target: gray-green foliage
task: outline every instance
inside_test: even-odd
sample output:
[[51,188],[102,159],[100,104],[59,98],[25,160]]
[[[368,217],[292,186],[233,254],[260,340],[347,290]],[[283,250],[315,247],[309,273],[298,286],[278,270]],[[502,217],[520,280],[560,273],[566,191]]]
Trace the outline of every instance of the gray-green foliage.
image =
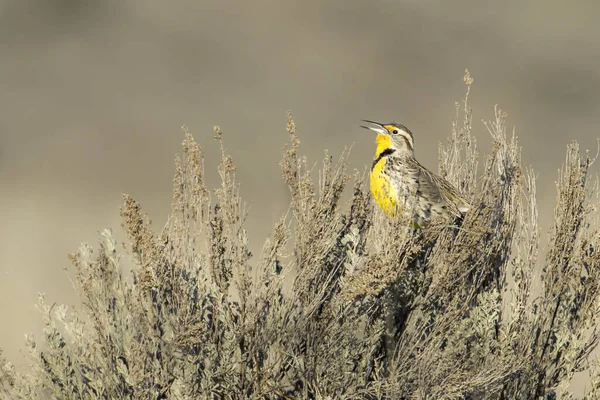
[[[491,154],[484,158],[481,178],[477,176],[479,156],[471,130],[471,111],[465,98],[447,146],[440,146],[440,173],[469,198],[474,207],[462,221],[414,230],[403,220],[390,220],[372,207],[364,175],[346,173],[345,153],[337,163],[326,154],[318,182],[313,181],[306,157],[299,155],[300,144],[292,118],[287,121],[292,144],[284,151],[281,168],[291,194],[290,212],[276,223],[259,256],[251,259],[244,224],[245,216],[231,159],[223,150],[219,171],[223,184],[211,193],[205,185],[201,148],[186,131],[182,158],[176,160],[171,217],[160,235],[153,232],[137,201],[126,195],[121,212],[134,266],[131,274],[124,273],[122,256],[109,229],[102,232],[98,250],[85,246],[71,256],[75,269],[75,284],[84,308],[78,312],[40,302],[46,324],[43,351],[29,338],[32,368],[23,374],[4,361],[0,374],[0,395],[5,398],[110,399],[312,399],[388,399],[411,398],[444,399],[536,399],[562,391],[575,372],[589,368],[589,355],[598,345],[597,319],[600,308],[600,280],[596,191],[589,181],[590,158],[582,157],[576,143],[570,145],[557,185],[558,197],[547,255],[538,261],[539,234],[534,174],[522,166],[516,137],[506,134],[505,115],[498,111],[487,126],[493,142]],[[593,364],[589,399],[600,393],[600,376]],[[352,192],[349,204],[339,204],[344,189]]]

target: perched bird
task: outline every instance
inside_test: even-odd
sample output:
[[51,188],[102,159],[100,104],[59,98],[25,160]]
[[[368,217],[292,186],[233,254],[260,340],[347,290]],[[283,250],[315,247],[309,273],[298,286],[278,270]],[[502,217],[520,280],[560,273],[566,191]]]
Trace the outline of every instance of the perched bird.
[[377,205],[388,215],[392,216],[401,213],[407,216],[412,221],[412,225],[418,228],[426,226],[432,219],[440,217],[448,219],[460,217],[469,210],[470,205],[448,181],[431,172],[418,162],[414,156],[414,141],[412,132],[402,124],[396,123],[383,124],[367,120],[362,121],[375,125],[375,127],[361,126],[377,133],[376,142],[376,151],[370,174],[370,184],[371,192]]

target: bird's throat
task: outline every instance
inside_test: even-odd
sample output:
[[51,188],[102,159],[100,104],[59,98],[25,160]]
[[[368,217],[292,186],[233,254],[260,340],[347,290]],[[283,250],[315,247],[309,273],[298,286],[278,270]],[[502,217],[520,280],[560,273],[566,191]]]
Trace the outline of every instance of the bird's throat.
[[386,135],[378,134],[376,140],[376,151],[373,163],[372,168],[383,158],[395,152],[395,150],[391,148],[392,143],[390,137]]
[[375,158],[376,158],[383,152],[388,149],[392,147],[392,143],[390,135],[378,134],[376,138],[376,151]]

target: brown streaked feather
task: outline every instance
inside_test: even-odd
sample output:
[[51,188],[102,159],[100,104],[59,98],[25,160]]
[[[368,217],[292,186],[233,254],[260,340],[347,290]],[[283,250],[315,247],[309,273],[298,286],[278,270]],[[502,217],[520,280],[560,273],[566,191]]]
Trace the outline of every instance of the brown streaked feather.
[[[398,192],[399,197],[415,196],[416,202],[416,214],[419,214],[419,224],[425,223],[433,217],[443,215],[451,215],[455,217],[459,217],[467,211],[470,207],[469,203],[461,195],[453,185],[443,178],[431,172],[421,164],[413,157],[401,158],[390,155],[386,164],[386,173],[392,177],[391,181],[396,183],[395,187]],[[408,192],[408,188],[412,188],[412,192]]]

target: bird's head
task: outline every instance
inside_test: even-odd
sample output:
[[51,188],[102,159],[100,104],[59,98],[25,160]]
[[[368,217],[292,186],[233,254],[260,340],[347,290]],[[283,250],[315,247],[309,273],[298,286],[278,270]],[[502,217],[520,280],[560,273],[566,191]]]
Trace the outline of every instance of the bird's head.
[[392,150],[400,152],[408,152],[413,155],[414,142],[413,135],[408,128],[401,124],[397,123],[390,123],[384,124],[367,120],[362,121],[375,125],[374,127],[360,125],[362,127],[371,130],[377,133],[376,141],[378,150],[392,149]]

